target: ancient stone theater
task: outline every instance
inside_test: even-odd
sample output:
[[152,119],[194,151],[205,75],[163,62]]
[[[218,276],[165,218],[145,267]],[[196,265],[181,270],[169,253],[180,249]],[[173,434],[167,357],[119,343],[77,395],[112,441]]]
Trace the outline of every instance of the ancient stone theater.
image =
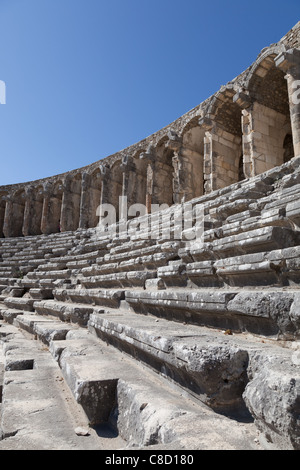
[[205,101],[163,129],[124,150],[82,168],[36,181],[0,187],[0,450],[149,449],[155,453],[165,450],[300,450],[300,64],[300,22],[278,42],[262,49],[254,63]]

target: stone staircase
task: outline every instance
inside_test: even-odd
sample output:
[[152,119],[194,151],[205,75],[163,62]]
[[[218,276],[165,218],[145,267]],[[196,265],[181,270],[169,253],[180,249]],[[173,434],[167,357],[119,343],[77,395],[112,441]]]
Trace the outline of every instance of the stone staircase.
[[[36,425],[16,410],[17,392],[10,391],[24,373],[32,380],[44,368],[38,363],[37,345],[51,358],[51,366],[72,392],[73,407],[84,412],[90,431],[89,445],[98,448],[112,444],[118,448],[184,449],[300,449],[299,407],[300,387],[299,309],[300,225],[300,157],[254,178],[230,186],[182,205],[175,205],[153,220],[149,214],[129,222],[126,236],[120,237],[92,229],[41,236],[0,240],[0,335],[3,346],[2,371],[2,411],[0,448],[42,446],[41,442],[28,439]],[[188,209],[195,219],[198,206],[204,209],[204,240],[190,240],[194,228],[183,229],[181,240],[175,237],[178,210]],[[118,435],[117,440],[104,439],[94,431],[105,424]],[[151,222],[151,237],[147,237],[145,226]],[[167,228],[171,220],[170,232],[167,239],[162,230]],[[63,438],[61,445],[68,447]]]

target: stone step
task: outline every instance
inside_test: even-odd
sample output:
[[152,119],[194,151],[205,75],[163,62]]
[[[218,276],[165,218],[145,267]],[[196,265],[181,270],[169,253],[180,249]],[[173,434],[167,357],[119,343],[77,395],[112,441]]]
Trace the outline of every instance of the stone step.
[[104,259],[101,259],[101,262],[107,263],[111,263],[124,261],[135,258],[140,257],[158,254],[164,253],[168,253],[170,255],[176,255],[179,248],[183,246],[181,241],[176,242],[175,240],[171,242],[166,242],[161,244],[157,243],[153,244],[153,243],[149,246],[141,248],[135,249],[134,244],[130,249],[120,253],[112,254],[110,253],[104,256]]
[[77,330],[79,326],[75,324],[65,323],[54,317],[39,315],[35,313],[25,313],[22,315],[18,315],[14,320],[13,324],[17,327],[24,330],[33,335],[44,343],[49,346],[51,340],[54,339],[59,340],[64,339],[69,331]]
[[[168,388],[166,384],[150,371],[102,343],[88,345],[87,340],[80,340],[78,345],[72,344],[74,340],[66,340],[64,345],[60,342],[52,342],[53,348],[57,345],[60,351],[59,360],[64,376],[74,395],[84,408],[91,422],[107,421],[117,414],[116,426],[122,438],[126,441],[128,448],[134,447],[147,449],[148,446],[159,445],[162,449],[173,444],[176,448],[190,448],[193,441],[193,433],[197,432],[198,443],[193,445],[199,449],[207,447],[204,441],[204,433],[208,441],[213,440],[212,448],[219,448],[225,445],[231,448],[252,448],[254,437],[251,430],[251,425],[242,425],[238,434],[237,429],[237,422],[232,422],[232,432],[217,439],[211,435],[211,431],[204,423],[216,419],[219,424],[213,431],[222,434],[229,423],[228,418],[215,414],[210,410],[199,403],[193,403],[186,397],[182,397],[177,390]],[[75,345],[77,350],[85,347],[86,355],[75,358]],[[247,428],[251,434],[250,443],[245,433]],[[224,439],[232,443],[224,444]],[[172,429],[171,435],[167,437]]]
[[30,297],[36,300],[50,299],[54,298],[53,297],[52,289],[35,288],[31,288],[29,291],[29,293]]
[[9,308],[2,304],[0,304],[0,315],[1,319],[6,320],[4,321],[10,324],[13,324],[16,317],[23,314],[24,313],[28,314],[28,311],[24,312],[18,309]]
[[140,287],[144,287],[146,280],[151,279],[157,277],[156,271],[132,271],[128,272],[124,272],[88,277],[82,277],[80,280],[83,287],[88,288],[111,288]]
[[163,266],[171,260],[177,257],[177,254],[167,253],[157,253],[153,255],[142,256],[135,258],[130,258],[123,261],[110,263],[99,264],[95,264],[87,268],[82,268],[81,274],[86,277],[101,275],[105,274],[122,272],[133,271],[140,271],[157,269],[159,267]]
[[[299,444],[299,424],[297,420],[297,412],[300,393],[300,376],[299,369],[295,367],[295,351],[272,341],[258,339],[248,335],[236,335],[200,327],[183,326],[163,319],[156,320],[148,315],[125,314],[91,315],[88,328],[103,340],[144,363],[216,411],[223,413],[243,412],[245,403],[259,423],[259,428],[264,430],[266,435],[290,448],[297,448]],[[287,392],[287,383],[293,383],[292,390]],[[263,398],[259,399],[257,393],[263,389]],[[262,399],[266,407],[266,414],[262,409]],[[282,426],[283,415],[285,422],[290,428]],[[273,386],[278,383],[278,388]]]
[[71,274],[71,270],[69,269],[61,269],[63,270],[41,271],[35,271],[27,274],[27,278],[30,279],[41,279],[46,280],[44,279],[50,280],[65,279],[69,278]]
[[6,297],[21,297],[25,294],[25,290],[23,286],[15,285],[11,285],[13,286],[5,286],[5,288],[3,291],[3,295]]
[[78,288],[72,289],[53,289],[53,295],[56,300],[64,302],[71,302],[104,306],[117,308],[120,306],[120,302],[125,299],[125,290],[116,289],[85,289],[76,287]]
[[45,300],[43,301],[38,301],[34,302],[34,309],[37,314],[40,315],[56,317],[60,320],[64,322],[68,322],[75,323],[81,326],[86,326],[88,322],[90,314],[95,313],[104,312],[104,308],[91,305],[84,303],[70,303],[62,302],[55,300]]
[[22,310],[27,311],[34,311],[33,307],[34,299],[27,297],[23,297],[19,298],[15,297],[6,297],[4,300],[4,304],[9,308]]
[[125,292],[125,300],[135,313],[150,314],[183,323],[206,326],[215,328],[230,329],[236,332],[246,331],[263,336],[275,337],[279,336],[286,339],[296,339],[300,332],[300,325],[296,319],[300,292],[296,290],[270,289],[263,290],[256,289],[250,290],[200,289],[186,289],[147,291],[134,290]]
[[62,270],[66,269],[66,262],[60,260],[59,258],[57,261],[56,257],[54,262],[47,262],[40,266],[38,266],[37,271],[42,271],[43,273],[46,271],[53,271]]
[[[210,286],[217,287],[231,286],[235,287],[264,286],[275,286],[296,285],[300,284],[299,264],[300,246],[297,246],[268,252],[262,252],[232,257],[224,258],[214,261],[199,261],[186,264],[186,277],[190,282],[189,287],[206,287]],[[201,256],[201,252],[197,251],[195,256]],[[158,269],[158,276],[162,275]],[[189,253],[194,257],[194,252]],[[202,256],[206,255],[202,251]]]
[[285,227],[275,226],[267,226],[259,229],[243,232],[235,235],[215,240],[211,243],[201,243],[201,240],[194,242],[187,246],[178,250],[178,256],[186,263],[200,261],[216,260],[220,258],[224,258],[256,253],[265,251],[267,252],[300,245],[300,232],[295,231]]
[[268,211],[262,211],[260,215],[256,216],[252,216],[250,211],[245,211],[245,219],[233,222],[227,220],[217,232],[217,237],[225,237],[235,235],[246,231],[250,231],[263,228],[269,226],[277,226],[289,228],[293,228],[291,222],[290,218],[287,217],[285,209],[281,208],[281,209],[276,208]]
[[300,245],[299,246],[272,251],[268,253],[259,253],[218,260],[214,264],[215,274],[226,283],[233,286],[252,286],[266,285],[273,286],[277,285],[279,286],[300,284],[299,258],[300,252]]
[[300,233],[284,227],[272,226],[268,226],[263,228],[245,232],[229,237],[225,237],[220,240],[217,240],[212,243],[212,250],[216,255],[224,257],[229,255],[233,256],[235,255],[253,253],[261,251],[267,251],[294,246],[300,244]]
[[6,285],[6,286],[10,285],[10,283],[15,281],[18,279],[14,278],[0,277],[0,284],[2,285]]
[[[77,402],[82,408],[89,423],[88,429],[92,435],[93,427],[97,428],[104,424],[109,424],[117,431],[122,448],[152,450],[156,448],[162,450],[172,447],[183,449],[235,449],[254,450],[262,448],[257,441],[257,430],[252,422],[239,422],[217,413],[203,405],[200,401],[195,402],[183,395],[181,389],[170,388],[165,380],[157,376],[154,372],[120,353],[96,338],[87,331],[73,330],[68,331],[65,338],[50,339],[49,348],[60,367],[62,375]],[[37,369],[28,370],[26,385],[28,391],[27,401],[32,399],[30,391],[35,386],[34,397],[41,407],[40,382],[34,370],[44,370],[45,360],[29,350],[26,356],[30,359],[34,357],[40,365]],[[12,407],[7,406],[9,397],[17,392],[15,388],[21,377],[20,371],[8,371],[12,386],[6,388],[5,395],[7,408],[3,426],[6,438],[15,421],[8,419],[8,412]],[[43,328],[44,337],[50,338],[51,322],[38,322],[32,332],[35,336]],[[45,382],[48,392],[52,390],[57,400],[61,397],[52,381],[54,377],[51,370],[47,369],[48,375]],[[20,357],[18,350],[10,357],[11,364],[18,364]],[[23,410],[22,417],[27,429],[27,421],[23,418],[29,406],[25,407],[23,398],[22,402]],[[35,431],[39,430],[40,425],[34,419]],[[47,424],[51,430],[52,419]],[[56,410],[54,403],[50,400],[50,404]],[[42,418],[49,416],[44,412]],[[17,398],[21,396],[19,388]],[[198,435],[195,443],[195,431]],[[61,379],[59,373],[55,378]],[[45,334],[48,325],[49,333]],[[48,352],[43,350],[43,356]],[[68,419],[63,429],[68,425]],[[36,346],[36,342],[29,342]],[[24,379],[22,381],[24,391]],[[13,381],[15,374],[16,382]]]
[[[82,450],[93,450],[104,446],[94,429],[89,426],[87,417],[70,392],[57,363],[46,348],[38,342],[24,336],[17,328],[10,325],[0,324],[0,330],[5,336],[4,341],[0,347],[0,351],[3,356],[3,372],[0,365],[1,385],[1,431],[0,450]],[[86,429],[88,434],[83,436],[76,432],[77,428]]]

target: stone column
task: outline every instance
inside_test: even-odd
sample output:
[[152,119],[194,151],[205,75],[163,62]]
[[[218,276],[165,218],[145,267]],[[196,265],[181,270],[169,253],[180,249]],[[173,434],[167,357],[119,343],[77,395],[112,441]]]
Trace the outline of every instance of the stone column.
[[135,183],[136,173],[136,168],[132,158],[133,157],[127,156],[122,159],[121,167],[123,183],[122,184],[122,196],[127,198],[129,205],[133,204],[137,202],[135,193],[136,191]]
[[204,162],[203,167],[204,177],[203,175],[204,181],[204,189],[205,195],[216,189],[215,173],[214,169],[215,169],[214,161],[212,136],[213,122],[211,118],[207,117],[203,117],[198,120],[199,125],[205,131],[204,144]]
[[13,236],[13,202],[12,195],[7,195],[9,196],[5,196],[6,202],[5,212],[3,226],[3,233],[6,239]]
[[141,153],[140,158],[147,162],[147,171],[146,194],[146,199],[145,203],[148,215],[149,214],[151,213],[151,207],[152,203],[156,203],[153,200],[153,191],[154,177],[155,155],[152,146],[150,146],[145,153]]
[[3,228],[5,212],[5,208],[6,204],[5,196],[4,193],[1,197],[0,195],[0,238],[2,238],[4,236],[3,232]]
[[300,49],[290,49],[279,54],[275,59],[275,63],[277,67],[286,73],[287,86],[288,90],[291,121],[292,133],[293,137],[294,153],[295,156],[300,156]]
[[174,132],[170,131],[168,134],[169,139],[167,143],[166,142],[166,147],[173,151],[174,155],[172,159],[173,170],[173,200],[175,204],[179,204],[184,202],[189,199],[189,173],[186,169],[186,161],[183,155],[182,148],[182,139]]
[[43,207],[42,212],[41,231],[44,235],[48,235],[50,233],[49,230],[49,222],[48,224],[49,219],[50,199],[50,195],[47,191],[45,187],[44,190]]
[[80,213],[79,228],[84,229],[90,228],[89,227],[89,213],[91,209],[90,192],[91,176],[87,173],[83,173],[82,176],[81,190]]
[[63,184],[63,192],[61,212],[61,221],[60,219],[61,232],[65,232],[71,230],[72,230],[72,216],[73,218],[72,209],[72,205],[71,184],[71,180],[69,176],[68,176],[64,179]]
[[31,232],[31,222],[34,216],[34,195],[33,188],[31,187],[27,187],[25,191],[26,199],[25,203],[24,218],[23,227],[22,232],[23,230],[23,235],[26,236],[33,235]]
[[255,175],[254,168],[254,163],[253,140],[252,136],[253,126],[252,122],[253,118],[251,110],[252,110],[252,101],[250,95],[245,90],[241,89],[233,96],[233,101],[240,107],[241,111],[242,137],[243,159],[243,173],[245,178],[249,178]]
[[100,170],[101,188],[101,193],[100,204],[106,204],[110,203],[109,193],[110,195],[109,186],[109,170],[110,170],[109,166],[105,164],[100,166]]
[[203,194],[203,165],[202,156],[196,151],[186,145],[183,145],[182,139],[172,132],[171,137],[169,133],[169,140],[166,146],[172,150],[173,150],[174,154],[172,161],[174,171],[173,174],[173,197],[174,203],[180,204],[188,201]]
[[42,211],[41,226],[41,230],[42,234],[49,234],[52,232],[51,219],[51,198],[52,186],[50,183],[46,183],[43,189],[44,194],[43,195],[43,206]]
[[6,205],[5,217],[4,224],[4,232],[5,237],[21,237],[23,234],[24,213],[25,205],[25,190],[18,190],[11,194],[10,195]]
[[100,171],[101,187],[100,206],[99,204],[100,209],[100,213],[98,209],[97,211],[97,215],[99,218],[98,224],[96,225],[100,224],[103,219],[103,217],[101,217],[101,207],[105,204],[110,204],[110,200],[109,179],[109,171],[110,169],[108,165],[104,164],[105,165],[100,165]]
[[24,236],[37,235],[41,235],[41,227],[42,209],[43,205],[42,200],[40,197],[40,193],[37,189],[32,186],[28,186],[25,190],[25,201],[24,216],[22,232]]

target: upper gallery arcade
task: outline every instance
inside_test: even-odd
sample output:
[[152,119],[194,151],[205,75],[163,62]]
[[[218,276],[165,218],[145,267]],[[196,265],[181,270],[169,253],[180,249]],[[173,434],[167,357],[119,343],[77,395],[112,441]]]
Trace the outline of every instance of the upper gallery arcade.
[[98,224],[97,208],[100,204],[109,203],[114,205],[118,214],[119,196],[127,196],[128,206],[138,203],[146,206],[149,213],[152,204],[174,204],[185,202],[242,180],[253,177],[286,162],[300,154],[300,92],[297,96],[297,81],[300,89],[300,22],[277,43],[263,49],[255,61],[248,69],[201,104],[155,134],[128,148],[83,168],[37,181],[0,187],[0,237],[15,237],[54,233],[60,231],[73,231],[79,228],[93,228]]

